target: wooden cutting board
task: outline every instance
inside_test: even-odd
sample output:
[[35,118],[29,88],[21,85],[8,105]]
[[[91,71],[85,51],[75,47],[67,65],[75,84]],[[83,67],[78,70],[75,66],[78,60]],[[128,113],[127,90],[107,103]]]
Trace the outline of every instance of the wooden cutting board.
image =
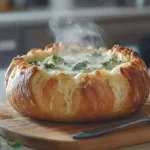
[[139,113],[135,114],[130,117],[118,120],[98,123],[86,124],[57,123],[55,122],[42,121],[23,116],[16,112],[7,102],[2,102],[4,103],[0,103],[0,134],[6,138],[10,140],[21,139],[26,146],[31,147],[36,149],[57,150],[95,150],[104,150],[118,148],[131,145],[142,143],[150,141],[150,123],[144,123],[128,127],[129,128],[122,129],[115,132],[109,133],[102,136],[94,137],[94,138],[78,140],[72,139],[72,134],[83,130],[102,127],[107,126],[125,121],[143,117],[147,117],[150,112],[150,103],[147,103]]

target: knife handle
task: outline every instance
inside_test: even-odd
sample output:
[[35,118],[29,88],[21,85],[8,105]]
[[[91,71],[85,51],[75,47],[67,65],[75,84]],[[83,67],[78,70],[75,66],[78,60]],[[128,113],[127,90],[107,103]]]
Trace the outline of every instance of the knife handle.
[[116,130],[119,129],[132,125],[144,122],[146,122],[150,121],[150,118],[141,118],[143,119],[138,119],[130,121],[129,121],[115,125],[110,126],[101,128],[95,129],[84,131],[79,132],[72,135],[72,138],[77,139],[89,138],[105,134]]

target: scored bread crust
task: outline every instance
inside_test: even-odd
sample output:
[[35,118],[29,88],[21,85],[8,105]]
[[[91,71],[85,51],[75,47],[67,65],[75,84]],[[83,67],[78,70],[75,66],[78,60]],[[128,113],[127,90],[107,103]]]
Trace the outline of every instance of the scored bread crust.
[[[110,54],[110,55],[114,55],[122,60],[128,60],[129,62],[116,67],[110,71],[100,70],[95,70],[90,73],[79,73],[75,76],[71,76],[62,72],[58,73],[53,73],[47,72],[43,69],[35,65],[29,64],[29,61],[35,58],[39,57],[43,58],[49,54],[54,53],[58,53],[61,48],[65,46],[68,47],[73,43],[54,43],[46,46],[44,51],[39,49],[33,49],[29,51],[26,55],[14,58],[11,63],[6,73],[5,78],[5,85],[6,95],[10,104],[19,112],[24,115],[30,117],[54,121],[73,122],[89,122],[93,121],[110,119],[124,116],[129,115],[135,112],[140,110],[146,101],[148,97],[150,90],[150,80],[148,70],[145,64],[138,54],[135,51],[116,45],[111,49],[106,47],[102,47],[98,49],[94,47],[87,47],[87,49],[94,50],[98,50],[102,52],[106,52]],[[84,47],[80,44],[76,44],[76,47],[81,49]]]

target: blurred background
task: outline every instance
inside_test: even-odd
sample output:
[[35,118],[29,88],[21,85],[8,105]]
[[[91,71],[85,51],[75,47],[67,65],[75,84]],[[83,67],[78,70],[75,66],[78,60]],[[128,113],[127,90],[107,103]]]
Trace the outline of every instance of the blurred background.
[[67,40],[73,40],[82,41],[86,45],[94,44],[97,47],[105,45],[111,47],[115,44],[126,46],[135,50],[139,53],[144,60],[148,67],[150,66],[150,58],[149,60],[150,52],[150,0],[0,0],[0,90],[0,100],[5,100],[4,81],[4,76],[6,69],[14,56],[20,55],[24,54],[32,48],[41,48],[43,49],[46,45],[56,41]]

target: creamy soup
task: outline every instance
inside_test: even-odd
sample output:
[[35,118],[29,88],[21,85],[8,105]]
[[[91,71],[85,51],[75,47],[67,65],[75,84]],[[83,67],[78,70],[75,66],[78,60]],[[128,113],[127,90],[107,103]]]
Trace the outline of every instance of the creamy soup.
[[117,66],[117,65],[121,64],[121,61],[112,57],[112,55],[108,55],[110,54],[105,52],[101,53],[101,52],[97,50],[91,51],[93,50],[83,50],[81,51],[77,50],[73,50],[75,51],[71,51],[71,53],[67,51],[65,53],[63,52],[53,55],[52,54],[47,56],[43,61],[34,60],[29,62],[31,64],[33,64],[41,67],[45,69],[49,72],[59,72],[61,71],[65,73],[78,74],[76,73],[83,72],[88,73],[93,71],[96,70],[104,70],[102,69],[110,70]]

